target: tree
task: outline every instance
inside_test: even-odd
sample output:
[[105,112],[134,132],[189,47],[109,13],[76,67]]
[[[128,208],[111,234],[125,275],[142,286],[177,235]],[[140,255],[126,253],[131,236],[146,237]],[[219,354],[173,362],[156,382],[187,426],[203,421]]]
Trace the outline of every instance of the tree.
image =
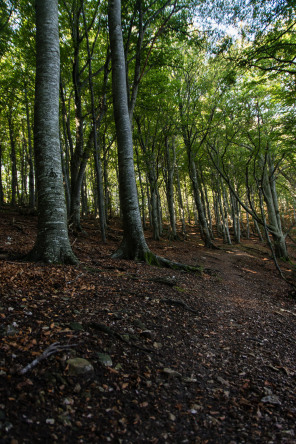
[[118,150],[119,180],[120,198],[124,231],[122,243],[114,255],[116,257],[141,260],[146,260],[149,253],[149,249],[146,242],[142,228],[135,177],[133,158],[133,146],[131,124],[129,114],[126,81],[125,59],[121,23],[121,0],[109,0],[108,15],[112,65],[112,83],[114,115],[116,127]]
[[120,200],[122,213],[123,225],[123,240],[118,250],[114,253],[113,257],[120,258],[142,260],[151,264],[165,266],[175,268],[192,269],[196,270],[196,268],[187,266],[173,262],[158,256],[151,252],[146,242],[142,226],[135,177],[133,155],[133,147],[131,123],[129,113],[128,100],[126,84],[126,75],[124,51],[121,23],[121,0],[109,0],[108,7],[109,29],[112,66],[112,80],[113,102],[114,114],[116,129],[118,149],[119,181]]
[[60,63],[58,17],[58,0],[36,0],[36,69],[35,94],[34,143],[36,168],[38,207],[38,227],[37,238],[33,249],[29,254],[30,259],[43,261],[47,263],[67,263],[74,264],[78,262],[72,251],[68,237],[66,205],[63,184],[63,179],[61,161],[59,133],[59,75]]

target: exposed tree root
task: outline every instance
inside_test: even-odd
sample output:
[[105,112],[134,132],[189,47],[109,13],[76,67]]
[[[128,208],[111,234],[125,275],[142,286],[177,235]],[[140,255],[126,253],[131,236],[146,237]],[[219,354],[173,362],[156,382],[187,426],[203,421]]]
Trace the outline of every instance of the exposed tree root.
[[198,311],[192,308],[185,303],[183,301],[170,298],[163,298],[159,300],[161,301],[159,302],[165,303],[169,305],[179,306],[185,309],[186,310],[196,314],[199,313]]
[[144,256],[144,261],[149,264],[151,265],[155,265],[161,267],[168,268],[176,270],[182,270],[188,272],[196,272],[200,273],[202,272],[202,268],[201,267],[197,267],[191,266],[181,263],[176,262],[162,257],[157,255],[156,255],[149,250]]
[[201,273],[202,271],[201,267],[195,267],[173,261],[162,257],[157,255],[150,250],[147,245],[146,242],[142,243],[134,243],[134,245],[130,242],[124,238],[121,244],[117,250],[112,254],[112,258],[129,260],[142,261],[150,265],[154,265],[160,267],[168,268],[176,270],[182,270],[188,272],[197,272]]
[[64,250],[62,247],[58,251],[54,251],[54,249],[50,248],[46,250],[46,248],[40,248],[35,246],[28,254],[23,257],[23,259],[32,262],[43,262],[47,264],[59,264],[78,265],[79,261],[70,249],[66,246]]

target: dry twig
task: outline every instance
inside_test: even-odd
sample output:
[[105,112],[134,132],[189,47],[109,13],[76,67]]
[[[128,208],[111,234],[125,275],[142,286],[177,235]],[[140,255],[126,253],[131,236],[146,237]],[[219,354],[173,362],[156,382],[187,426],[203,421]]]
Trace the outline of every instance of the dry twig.
[[36,358],[30,363],[25,367],[21,369],[19,373],[22,375],[26,373],[36,366],[39,362],[47,358],[53,354],[59,352],[59,351],[69,349],[73,347],[77,346],[77,344],[69,345],[60,345],[59,342],[56,342],[52,344],[47,348],[46,348],[44,352]]

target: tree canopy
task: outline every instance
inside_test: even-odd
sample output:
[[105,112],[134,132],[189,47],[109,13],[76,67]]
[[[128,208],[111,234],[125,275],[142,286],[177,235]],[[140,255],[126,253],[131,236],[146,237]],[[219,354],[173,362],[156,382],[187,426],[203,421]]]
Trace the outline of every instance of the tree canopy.
[[[206,246],[215,247],[215,236],[223,236],[225,242],[238,242],[252,231],[269,243],[276,259],[288,257],[285,245],[286,236],[292,236],[295,219],[295,155],[294,151],[295,125],[295,9],[292,1],[266,1],[233,2],[181,0],[128,0],[121,4],[121,25],[124,55],[125,79],[117,93],[111,85],[112,73],[107,1],[64,0],[59,2],[60,68],[60,140],[63,177],[70,230],[78,233],[84,230],[81,215],[92,214],[99,217],[102,237],[105,241],[109,218],[124,213],[123,201],[119,199],[121,166],[117,159],[118,146],[113,118],[113,108],[125,85],[133,145],[131,153],[143,228],[148,223],[152,226],[155,240],[166,234],[175,236],[186,236],[186,221],[196,222]],[[35,14],[33,2],[1,2],[0,29],[0,109],[1,203],[35,206],[33,135],[35,60]]]

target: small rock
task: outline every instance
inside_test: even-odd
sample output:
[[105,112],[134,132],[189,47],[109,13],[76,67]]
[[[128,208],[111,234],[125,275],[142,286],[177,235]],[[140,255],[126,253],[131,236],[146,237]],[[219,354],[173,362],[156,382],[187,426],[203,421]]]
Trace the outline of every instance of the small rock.
[[100,363],[108,367],[111,367],[113,364],[112,360],[110,356],[111,355],[109,355],[105,353],[97,353],[97,355],[99,359]]
[[63,400],[63,404],[66,405],[72,405],[74,404],[74,400],[71,398],[66,398]]
[[150,330],[145,330],[141,332],[140,335],[148,339],[154,339],[155,335],[155,333]]
[[170,420],[173,421],[177,420],[176,419],[176,416],[174,414],[170,413],[169,412],[169,416],[168,414]]
[[8,432],[13,428],[13,424],[9,422],[7,422],[6,424],[5,422],[4,428],[6,432]]
[[146,328],[142,321],[138,319],[135,319],[133,322],[135,326],[136,327],[142,329],[140,330],[145,330]]
[[130,335],[128,334],[123,334],[121,335],[123,339],[123,340],[128,341],[130,341]]
[[77,383],[74,388],[74,393],[80,393],[81,389],[81,385],[78,383]]
[[69,375],[75,376],[88,374],[93,372],[94,368],[90,362],[83,358],[73,358],[66,361],[69,367]]
[[158,342],[154,342],[153,345],[153,347],[157,349],[161,349],[162,348],[162,344]]
[[55,424],[55,419],[53,418],[50,418],[46,419],[46,424],[50,424],[51,425]]
[[172,378],[181,377],[182,375],[178,372],[172,369],[168,368],[164,368],[162,371],[167,377]]
[[123,315],[121,313],[115,312],[113,314],[113,319],[115,320],[119,320],[123,319]]
[[275,405],[281,405],[281,402],[279,398],[275,395],[267,395],[269,396],[264,396],[261,400],[261,402]]
[[69,325],[71,330],[78,331],[83,331],[84,329],[81,323],[75,322],[76,321],[72,322]]
[[230,383],[229,385],[229,381],[226,380],[219,376],[216,377],[218,378],[216,378],[218,382],[222,383],[221,384],[226,386],[229,387]]
[[14,325],[7,325],[5,332],[6,335],[9,336],[13,336],[18,333],[18,331],[15,327]]
[[196,383],[197,381],[197,379],[195,378],[190,377],[186,377],[182,379],[184,380],[183,381],[186,383]]
[[62,414],[58,416],[58,421],[65,426],[70,426],[71,428],[72,424],[71,421],[69,417]]
[[289,430],[283,430],[281,433],[282,435],[287,436],[294,437],[295,435],[295,433],[293,429]]

